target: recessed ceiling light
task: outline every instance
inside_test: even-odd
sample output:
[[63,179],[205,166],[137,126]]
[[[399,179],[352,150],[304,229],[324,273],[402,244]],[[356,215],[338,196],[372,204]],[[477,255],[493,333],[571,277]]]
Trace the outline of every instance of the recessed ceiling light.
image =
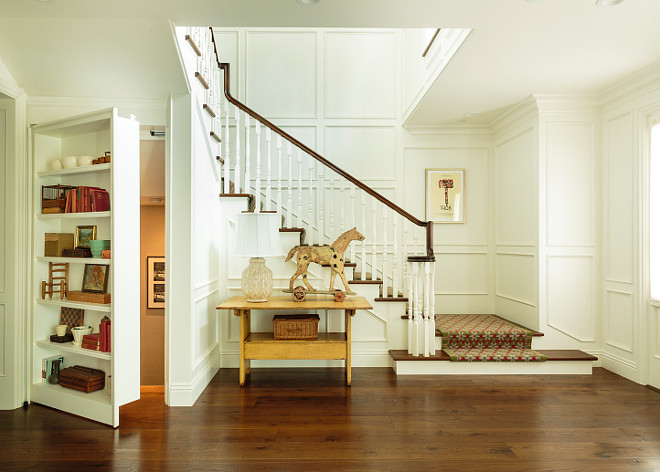
[[314,5],[320,2],[322,0],[296,0],[297,2],[298,3],[302,5],[308,5],[306,6],[313,5]]
[[596,0],[596,5],[600,7],[606,7],[615,6],[621,4],[625,0]]

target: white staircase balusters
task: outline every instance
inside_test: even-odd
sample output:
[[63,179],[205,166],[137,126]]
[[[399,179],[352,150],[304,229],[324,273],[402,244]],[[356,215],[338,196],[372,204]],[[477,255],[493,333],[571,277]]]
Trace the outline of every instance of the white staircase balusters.
[[[225,111],[225,152],[224,154],[225,158],[224,181],[224,193],[229,195],[230,191],[230,167],[229,144],[229,103],[227,103]],[[233,191],[236,192],[236,189]]]
[[388,223],[388,219],[387,208],[381,204],[383,227],[383,245],[381,266],[382,280],[381,289],[382,287],[382,297],[388,297],[388,292],[387,290],[388,286],[388,273],[387,268],[388,258],[387,254],[388,250],[388,241],[387,234],[389,227]]
[[245,178],[245,187],[244,192],[250,195],[251,191],[251,166],[250,143],[250,116],[247,114],[245,114]]
[[371,199],[372,226],[371,236],[372,240],[371,267],[371,280],[373,281],[377,280],[377,256],[377,231],[376,208],[377,202],[375,199]]
[[322,215],[321,191],[322,184],[321,180],[322,172],[321,173],[318,165],[317,167],[316,184],[314,189],[315,201],[315,218],[314,225],[316,229],[317,233],[317,239],[319,245],[323,245],[323,231],[321,227]]
[[398,229],[399,215],[392,210],[391,212],[392,218],[393,235],[392,248],[392,297],[398,298],[399,288],[399,276],[398,269],[399,265],[398,242]]
[[276,143],[278,154],[278,180],[277,203],[278,225],[283,226],[282,219],[283,212],[282,205],[283,204],[282,197],[282,182],[283,178],[282,173],[282,137],[278,133]]
[[314,235],[314,220],[315,222],[314,213],[314,194],[315,194],[313,186],[313,174],[314,170],[313,163],[310,158],[308,170],[308,194],[309,198],[308,207],[308,243],[310,246],[314,245],[315,238]]
[[421,310],[419,305],[418,290],[419,292],[418,284],[419,266],[415,263],[411,263],[412,279],[411,283],[412,301],[412,311],[410,316],[413,316],[413,336],[412,345],[413,343],[412,355],[419,356],[420,352],[420,346],[419,342],[421,326],[420,314]]
[[272,173],[271,150],[271,132],[270,128],[266,128],[266,136],[267,158],[267,173],[266,196],[266,204],[264,208],[265,210],[270,211],[272,208]]
[[428,333],[429,343],[429,355],[435,355],[435,295],[434,281],[435,267],[435,262],[431,261],[426,263],[429,267],[428,274],[429,272],[428,290],[430,299],[429,302],[430,320],[431,328]]
[[322,170],[321,170],[318,175],[318,222],[317,226],[319,231],[319,245],[325,245],[325,176]]
[[[410,266],[408,262],[408,227],[405,220],[403,222],[402,255],[401,253],[402,265],[402,276],[403,284],[402,289],[403,293],[408,293],[407,289],[410,289],[409,282],[409,272]],[[410,299],[408,303],[410,304]]]
[[[362,280],[366,280],[367,269],[366,258],[366,237],[361,243],[361,269],[360,271]],[[366,233],[366,193],[363,191],[361,194],[361,208],[362,230],[365,235]]]
[[335,216],[334,189],[334,180],[335,178],[333,173],[330,176],[329,196],[330,204],[330,211],[328,217],[330,223],[329,228],[329,235],[331,240],[334,240],[338,235],[335,234],[334,225]]
[[259,121],[255,121],[256,147],[256,168],[255,191],[255,212],[261,212],[261,132],[260,125]]
[[429,334],[431,330],[431,318],[432,314],[430,312],[430,295],[431,289],[430,282],[431,276],[430,271],[430,264],[427,262],[423,262],[424,274],[424,280],[422,284],[424,292],[424,303],[423,307],[424,327],[423,339],[424,351],[424,356],[428,358],[431,347],[430,346],[430,339]]
[[[354,185],[351,185],[350,194],[350,212],[351,218],[350,227],[356,227],[356,218],[355,199],[356,189]],[[350,250],[350,262],[355,264],[355,244],[352,244],[349,246]],[[364,231],[364,227],[359,230]]]
[[405,263],[407,267],[406,273],[408,278],[407,282],[408,290],[406,295],[408,299],[407,303],[408,331],[408,354],[411,355],[413,354],[414,342],[414,312],[413,308],[412,275],[411,262],[407,261]]
[[345,201],[346,203],[345,196],[345,192],[346,188],[340,181],[339,185],[340,195],[340,199],[339,203],[340,207],[340,230],[339,234],[343,234],[346,230],[345,225]]
[[299,148],[297,153],[298,173],[298,187],[297,210],[297,228],[303,228],[302,209],[302,154]]
[[236,153],[236,157],[234,169],[234,177],[235,193],[241,193],[241,171],[240,140],[240,111],[237,106],[235,109],[236,139],[235,143]]
[[293,192],[292,165],[292,145],[289,141],[287,144],[288,170],[288,189],[287,210],[286,227],[292,228],[294,225],[292,208],[293,204],[292,196]]

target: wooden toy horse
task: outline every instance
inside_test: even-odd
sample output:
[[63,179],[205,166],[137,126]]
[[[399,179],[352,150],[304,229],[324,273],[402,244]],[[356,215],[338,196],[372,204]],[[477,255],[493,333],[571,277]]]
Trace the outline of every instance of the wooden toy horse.
[[340,235],[332,245],[316,246],[296,246],[290,250],[285,260],[288,261],[298,252],[297,261],[297,270],[290,280],[290,288],[292,291],[294,282],[302,273],[304,285],[311,291],[315,290],[307,280],[308,267],[311,261],[322,265],[327,264],[332,268],[329,291],[333,291],[335,276],[339,275],[347,292],[352,293],[344,274],[344,254],[351,241],[356,240],[362,241],[366,238],[357,231],[355,227]]

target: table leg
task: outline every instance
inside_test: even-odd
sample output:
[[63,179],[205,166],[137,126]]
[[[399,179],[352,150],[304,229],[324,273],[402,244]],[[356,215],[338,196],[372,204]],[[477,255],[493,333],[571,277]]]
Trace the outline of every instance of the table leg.
[[346,342],[346,357],[345,361],[346,375],[346,382],[347,386],[351,386],[351,319],[356,310],[350,310],[346,309],[345,312],[345,320]]
[[242,310],[240,313],[240,330],[239,357],[239,384],[241,387],[245,385],[246,374],[245,347],[245,340],[249,334],[250,328],[250,310]]

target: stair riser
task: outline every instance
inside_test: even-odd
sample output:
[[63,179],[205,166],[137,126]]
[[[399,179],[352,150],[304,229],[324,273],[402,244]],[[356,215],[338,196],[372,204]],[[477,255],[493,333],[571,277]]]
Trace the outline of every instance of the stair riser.
[[577,375],[592,375],[593,361],[572,361],[520,362],[461,362],[439,361],[392,361],[392,366],[397,375],[510,375],[536,375],[547,374],[566,375],[570,374]]

